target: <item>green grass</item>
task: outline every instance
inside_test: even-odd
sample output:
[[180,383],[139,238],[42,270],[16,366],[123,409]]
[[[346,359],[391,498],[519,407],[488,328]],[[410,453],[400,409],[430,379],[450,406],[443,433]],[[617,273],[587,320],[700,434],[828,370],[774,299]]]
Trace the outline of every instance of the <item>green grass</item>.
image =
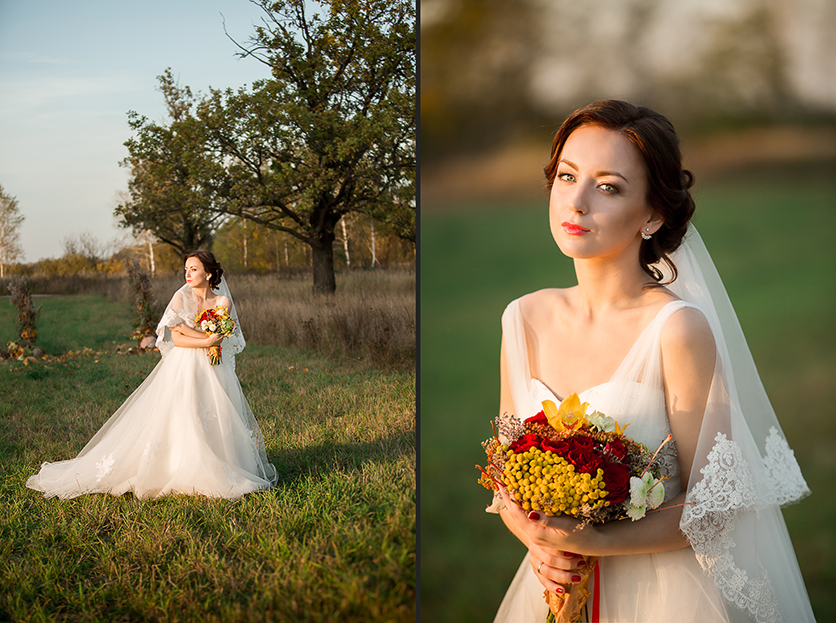
[[[278,486],[234,501],[181,496],[142,501],[133,497],[85,496],[71,500],[47,499],[23,486],[41,462],[71,458],[159,361],[159,355],[119,356],[111,346],[130,331],[129,310],[94,296],[45,298],[38,342],[56,350],[81,350],[85,346],[104,352],[27,365],[15,360],[0,364],[0,620],[130,621],[143,620],[411,621],[415,610],[415,375],[411,370],[374,368],[350,358],[331,359],[295,348],[258,345],[248,347],[237,359],[239,379],[264,433],[269,460],[278,468]],[[6,339],[10,314],[0,303],[0,339]],[[53,330],[52,314],[58,312],[72,330]],[[124,327],[110,318],[125,317]]]
[[[85,346],[94,350],[112,349],[118,344],[126,344],[133,329],[131,312],[126,306],[109,301],[100,295],[61,296],[38,296],[33,298],[34,306],[42,308],[36,324],[38,331],[37,343],[49,354],[59,355],[75,348],[79,349]],[[0,344],[17,339],[17,310],[10,303],[8,297],[0,298]]]
[[[499,397],[500,316],[506,304],[516,297],[539,288],[574,285],[573,265],[560,254],[549,233],[545,196],[539,205],[429,207],[422,212],[421,231],[420,387],[421,613],[425,621],[490,621],[525,551],[497,517],[482,512],[491,495],[477,484],[476,463],[485,463],[480,442],[491,435],[489,420],[496,415]],[[773,405],[814,495],[784,512],[818,620],[836,620],[836,498],[831,491],[836,469],[836,330],[832,321],[836,315],[836,181],[832,162],[741,171],[698,184],[696,223],[727,286]]]

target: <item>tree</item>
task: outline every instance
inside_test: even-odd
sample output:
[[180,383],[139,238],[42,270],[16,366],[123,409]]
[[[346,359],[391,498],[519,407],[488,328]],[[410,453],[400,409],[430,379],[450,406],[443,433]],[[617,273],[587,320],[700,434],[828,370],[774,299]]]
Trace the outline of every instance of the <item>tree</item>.
[[19,228],[25,218],[20,212],[17,199],[6,193],[0,184],[0,278],[4,277],[6,265],[21,258],[22,254],[19,238]]
[[137,236],[149,231],[158,239],[170,245],[182,255],[204,246],[210,247],[214,230],[225,218],[224,214],[216,209],[219,202],[223,201],[217,183],[224,178],[223,164],[215,161],[205,148],[202,129],[191,113],[195,102],[190,89],[179,87],[168,68],[163,75],[158,77],[170,120],[170,125],[158,125],[132,111],[128,113],[130,126],[138,135],[125,143],[130,155],[119,164],[130,168],[129,197],[114,210],[122,227],[130,227]]
[[241,46],[242,56],[253,57],[271,68],[272,78],[234,92],[215,90],[195,109],[210,148],[225,162],[226,179],[216,184],[229,200],[214,204],[212,208],[290,234],[311,247],[313,260],[313,291],[333,294],[335,290],[333,243],[337,224],[346,213],[357,212],[372,215],[388,224],[402,237],[415,241],[415,6],[413,0],[319,0],[319,10],[311,12],[312,0],[258,0],[266,16],[247,46]]

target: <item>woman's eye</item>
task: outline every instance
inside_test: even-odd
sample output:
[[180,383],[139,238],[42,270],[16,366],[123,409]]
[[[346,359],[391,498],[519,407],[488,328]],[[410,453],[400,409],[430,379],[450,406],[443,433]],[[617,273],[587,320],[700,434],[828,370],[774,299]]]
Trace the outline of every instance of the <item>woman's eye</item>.
[[569,173],[561,173],[557,175],[559,179],[566,182],[574,182],[575,178],[573,174]]
[[603,183],[598,187],[602,190],[607,193],[609,193],[614,194],[618,192],[618,188],[615,186],[611,184],[607,183]]

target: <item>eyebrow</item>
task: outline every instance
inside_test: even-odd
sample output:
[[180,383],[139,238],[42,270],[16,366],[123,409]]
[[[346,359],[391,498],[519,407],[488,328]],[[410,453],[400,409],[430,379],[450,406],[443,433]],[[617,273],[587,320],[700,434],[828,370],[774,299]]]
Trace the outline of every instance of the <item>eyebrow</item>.
[[[600,171],[596,173],[595,177],[610,176],[614,176],[619,177],[629,184],[629,180],[623,175],[615,171]],[[557,164],[563,163],[568,165],[572,167],[573,169],[578,170],[578,166],[574,163],[570,161],[564,159],[560,159]]]

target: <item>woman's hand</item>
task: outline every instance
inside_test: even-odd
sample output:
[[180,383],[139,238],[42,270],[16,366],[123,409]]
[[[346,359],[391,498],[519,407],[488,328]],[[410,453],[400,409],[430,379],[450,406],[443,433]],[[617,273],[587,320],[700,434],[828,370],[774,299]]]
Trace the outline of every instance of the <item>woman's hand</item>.
[[567,584],[580,581],[580,576],[575,572],[587,564],[582,555],[573,552],[584,551],[584,542],[589,541],[594,529],[591,525],[581,530],[576,530],[579,521],[568,517],[549,517],[542,513],[533,512],[527,513],[517,502],[512,499],[506,488],[500,485],[499,489],[510,518],[527,537],[530,561],[540,583],[550,592],[563,593],[565,589],[559,584]]
[[223,334],[214,333],[207,335],[206,342],[206,346],[207,348],[215,346],[221,343],[224,338]]
[[580,582],[582,577],[576,571],[588,564],[581,554],[541,548],[532,542],[529,547],[529,561],[540,583],[547,590],[558,594],[562,594],[566,591],[562,585]]

